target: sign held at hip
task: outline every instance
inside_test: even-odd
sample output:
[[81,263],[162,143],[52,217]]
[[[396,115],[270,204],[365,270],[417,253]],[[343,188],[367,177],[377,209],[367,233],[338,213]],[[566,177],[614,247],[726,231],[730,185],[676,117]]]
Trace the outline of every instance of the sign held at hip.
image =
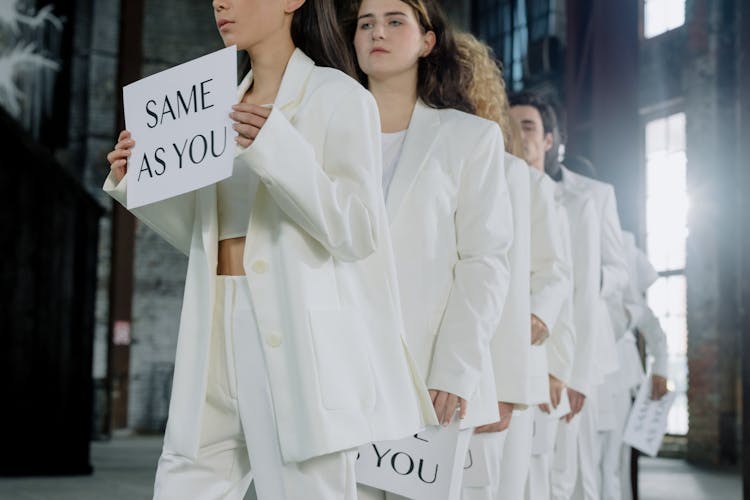
[[236,45],[198,58],[130,84],[123,88],[125,123],[136,143],[128,163],[128,190],[127,207],[131,209],[180,195],[217,182],[231,175],[235,150],[233,140],[236,136],[229,114],[236,99]]
[[418,500],[450,500],[459,498],[464,466],[471,430],[460,430],[460,420],[456,417],[448,427],[431,426],[416,435],[401,440],[377,442],[360,447],[356,468],[357,482]]

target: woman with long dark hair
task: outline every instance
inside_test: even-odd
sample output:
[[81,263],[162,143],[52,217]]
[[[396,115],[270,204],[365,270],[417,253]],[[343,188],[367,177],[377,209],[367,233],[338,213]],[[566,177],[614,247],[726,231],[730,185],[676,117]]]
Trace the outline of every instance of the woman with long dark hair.
[[[503,135],[496,123],[472,115],[474,108],[465,91],[470,75],[458,56],[453,31],[435,0],[362,0],[355,3],[345,26],[358,62],[360,80],[374,96],[380,112],[383,152],[383,184],[393,243],[408,345],[431,394],[434,410],[443,426],[456,417],[462,418],[457,456],[465,455],[473,427],[500,421],[489,347],[505,303],[509,279],[507,253],[513,237],[512,215],[503,164]],[[382,493],[362,487],[360,497],[382,497]]]
[[[233,176],[217,184],[138,209],[132,213],[189,257],[167,433],[157,471],[155,499],[242,499],[252,480],[259,500],[355,499],[354,465],[357,446],[372,441],[403,438],[435,420],[428,394],[406,351],[390,237],[380,183],[379,119],[373,98],[344,72],[353,73],[352,59],[338,29],[331,0],[213,0],[216,23],[225,44],[247,52],[252,68],[239,84],[238,103],[230,111],[237,134]],[[103,188],[122,204],[127,198],[127,161],[135,140],[125,130],[108,158],[112,170]]]

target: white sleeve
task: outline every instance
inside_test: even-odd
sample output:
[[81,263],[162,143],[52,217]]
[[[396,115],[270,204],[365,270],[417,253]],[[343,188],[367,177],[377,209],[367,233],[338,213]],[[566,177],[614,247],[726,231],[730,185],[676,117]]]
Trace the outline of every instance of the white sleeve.
[[569,386],[579,392],[588,395],[592,389],[592,384],[595,374],[595,354],[598,335],[602,334],[597,326],[599,322],[597,301],[599,301],[600,279],[600,235],[599,220],[592,200],[587,197],[579,214],[570,214],[572,254],[573,261],[574,297],[573,302],[576,337],[574,361]]
[[556,323],[563,303],[568,295],[570,267],[565,258],[563,245],[556,213],[557,209],[554,194],[555,185],[546,175],[531,179],[531,282],[531,312],[544,322],[550,332]]
[[644,337],[648,351],[653,357],[652,373],[664,377],[668,377],[668,349],[666,335],[661,326],[658,319],[650,308],[646,306],[645,311],[637,325],[637,329]]
[[620,222],[617,210],[616,196],[612,186],[606,185],[607,195],[605,199],[604,210],[601,216],[601,297],[607,298],[623,291],[628,286],[628,269]]
[[341,96],[328,123],[320,124],[326,128],[325,145],[322,158],[318,159],[312,145],[302,136],[279,110],[273,109],[253,144],[236,158],[258,174],[276,203],[287,215],[319,242],[335,257],[346,262],[363,259],[375,251],[378,240],[377,229],[380,223],[376,219],[382,211],[375,208],[382,203],[380,140],[379,136],[380,124],[377,108],[371,96],[357,88]]
[[568,281],[565,298],[558,319],[550,332],[550,337],[546,343],[548,366],[549,373],[568,385],[571,376],[575,354],[576,336],[573,314],[573,295],[574,291],[572,271],[573,265],[570,261],[570,233],[567,215],[564,210],[559,210],[557,215],[559,223],[558,227],[565,252],[565,262],[568,269],[566,277]]
[[[132,209],[131,213],[153,230],[183,254],[189,254],[195,217],[195,191],[187,193],[158,202]],[[117,183],[111,172],[104,183],[103,190],[125,207],[127,206],[127,176]]]
[[437,335],[427,386],[431,389],[444,390],[468,400],[479,385],[483,357],[488,351],[503,309],[509,285],[510,273],[507,254],[512,243],[513,233],[512,210],[504,170],[504,148],[501,130],[493,124],[477,143],[471,158],[467,158],[462,173],[455,215],[458,258],[453,270],[454,278]]

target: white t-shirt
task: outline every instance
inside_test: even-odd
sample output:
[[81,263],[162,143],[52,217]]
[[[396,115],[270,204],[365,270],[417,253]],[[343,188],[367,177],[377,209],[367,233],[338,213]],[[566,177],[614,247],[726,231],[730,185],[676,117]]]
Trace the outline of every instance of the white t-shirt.
[[385,198],[387,199],[390,185],[395,173],[396,167],[400,158],[407,130],[394,133],[381,133],[381,137],[383,164],[383,172],[382,185]]

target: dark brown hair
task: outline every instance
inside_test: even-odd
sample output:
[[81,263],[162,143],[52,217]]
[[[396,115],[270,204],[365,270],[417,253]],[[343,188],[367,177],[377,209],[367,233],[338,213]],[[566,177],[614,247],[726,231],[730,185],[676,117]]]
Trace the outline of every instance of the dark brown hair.
[[[471,75],[471,69],[459,57],[453,29],[437,0],[400,0],[412,8],[423,32],[432,31],[435,35],[436,43],[429,55],[419,59],[418,68],[417,94],[424,103],[435,108],[452,108],[471,113],[475,111],[471,100],[467,94],[467,90]],[[362,0],[350,0],[344,16],[345,33],[349,43],[349,49],[352,59],[357,61],[353,43],[358,24],[358,11]],[[367,86],[367,76],[357,67],[357,77],[363,85]]]
[[[334,0],[306,0],[293,14],[291,29],[291,36],[294,44],[314,61],[317,66],[335,68],[356,79],[356,66],[351,52],[338,23],[334,4]],[[243,78],[250,68],[251,63],[246,53],[241,52],[239,79]]]

